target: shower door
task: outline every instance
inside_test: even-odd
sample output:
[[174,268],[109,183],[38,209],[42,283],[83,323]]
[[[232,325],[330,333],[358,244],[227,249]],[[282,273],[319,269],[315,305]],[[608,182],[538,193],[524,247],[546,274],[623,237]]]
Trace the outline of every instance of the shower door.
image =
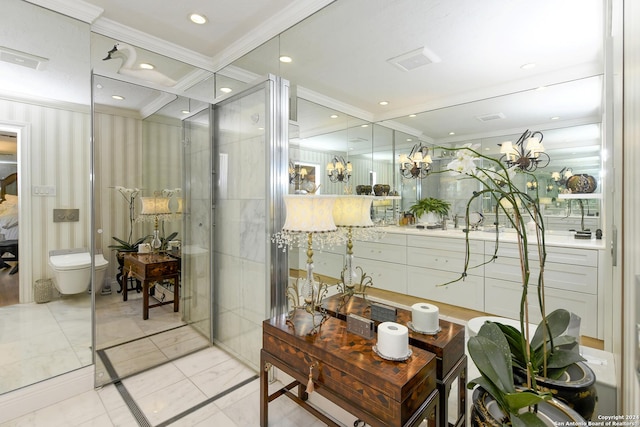
[[282,195],[287,191],[288,83],[270,75],[265,81],[213,106],[214,140],[213,165],[213,218],[214,222],[213,249],[213,342],[257,370],[261,345],[261,321],[282,309],[286,278],[286,257],[272,245],[271,236],[284,224]]
[[180,205],[184,216],[183,227],[184,245],[181,251],[182,289],[183,319],[211,341],[212,307],[211,287],[212,261],[211,245],[213,232],[211,217],[212,196],[211,185],[211,151],[212,141],[211,106],[183,121],[184,171],[184,187]]

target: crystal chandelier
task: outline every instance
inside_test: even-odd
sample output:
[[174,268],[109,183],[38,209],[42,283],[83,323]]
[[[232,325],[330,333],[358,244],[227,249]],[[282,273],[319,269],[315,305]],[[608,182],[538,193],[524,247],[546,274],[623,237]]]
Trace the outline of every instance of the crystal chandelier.
[[526,130],[514,145],[511,141],[507,141],[500,144],[501,147],[500,152],[502,155],[499,161],[506,163],[508,167],[516,166],[522,170],[530,172],[537,170],[535,169],[546,167],[549,163],[550,159],[549,155],[545,153],[544,147],[542,143],[543,135],[540,131],[533,132]]
[[420,143],[413,146],[412,150],[408,156],[404,154],[400,155],[400,171],[403,177],[409,179],[424,179],[430,171],[432,160],[429,154],[429,148]]

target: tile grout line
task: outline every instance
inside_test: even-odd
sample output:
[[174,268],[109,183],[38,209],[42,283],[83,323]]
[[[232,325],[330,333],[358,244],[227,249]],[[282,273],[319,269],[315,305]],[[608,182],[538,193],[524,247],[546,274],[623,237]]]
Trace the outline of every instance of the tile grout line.
[[180,413],[164,421],[155,427],[165,427],[190,414],[213,402],[238,389],[260,378],[256,375],[252,375],[254,376],[248,378],[233,386],[219,393],[212,397],[207,399]]

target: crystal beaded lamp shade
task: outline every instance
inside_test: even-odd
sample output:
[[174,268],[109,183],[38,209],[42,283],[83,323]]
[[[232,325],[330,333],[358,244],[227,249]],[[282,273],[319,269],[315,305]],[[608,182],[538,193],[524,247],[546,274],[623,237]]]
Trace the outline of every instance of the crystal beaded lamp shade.
[[333,196],[311,195],[285,195],[284,200],[286,208],[286,219],[282,230],[286,232],[293,233],[303,232],[304,233],[318,233],[336,231],[337,229],[333,216],[333,211],[336,198]]
[[337,226],[346,227],[371,227],[374,225],[371,219],[371,215],[370,211],[373,199],[373,197],[361,196],[337,196],[336,199],[333,211],[333,220]]
[[138,221],[153,221],[157,218],[163,220],[168,220],[172,213],[169,206],[170,198],[164,197],[141,197],[142,207]]

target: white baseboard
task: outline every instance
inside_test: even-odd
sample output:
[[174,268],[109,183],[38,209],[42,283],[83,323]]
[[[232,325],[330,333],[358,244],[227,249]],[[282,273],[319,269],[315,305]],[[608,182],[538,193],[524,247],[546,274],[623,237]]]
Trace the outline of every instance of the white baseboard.
[[95,366],[92,365],[87,367],[79,369],[5,394],[0,395],[0,424],[34,411],[62,401],[77,395],[94,389],[94,384]]

